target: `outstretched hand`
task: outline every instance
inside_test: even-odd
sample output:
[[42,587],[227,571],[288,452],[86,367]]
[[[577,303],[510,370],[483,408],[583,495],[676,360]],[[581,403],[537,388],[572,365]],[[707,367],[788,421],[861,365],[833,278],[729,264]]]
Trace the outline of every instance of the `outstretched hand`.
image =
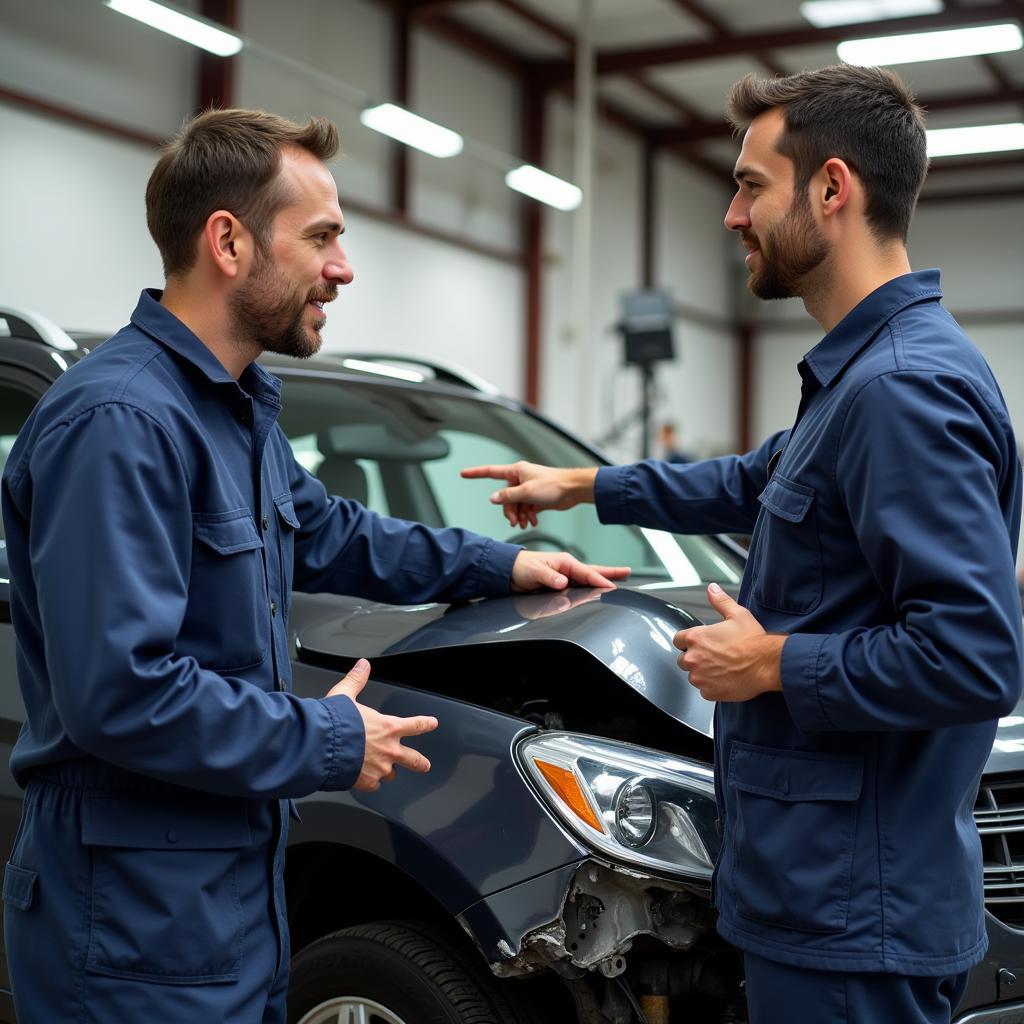
[[583,563],[566,552],[544,552],[521,550],[513,564],[511,586],[513,592],[522,593],[543,589],[562,590],[572,582],[587,586],[607,589],[616,586],[613,581],[627,577],[631,571],[629,567],[595,566]]
[[750,612],[735,601],[716,582],[708,586],[708,599],[713,609],[723,616],[724,621],[710,625],[692,627],[678,632],[674,639],[674,646],[683,652],[676,661],[689,675],[689,683],[698,689],[704,699],[716,701],[746,701],[765,692],[782,690],[781,673],[781,653],[786,636],[777,634],[768,634]]
[[401,741],[405,737],[419,735],[432,731],[438,727],[438,720],[431,716],[400,717],[385,715],[358,702],[357,698],[365,686],[370,674],[370,663],[365,659],[360,659],[348,674],[327,693],[327,697],[343,695],[351,698],[362,718],[365,734],[365,747],[363,765],[359,776],[352,788],[357,791],[370,792],[378,790],[382,782],[394,779],[396,767],[401,766],[415,772],[428,772],[431,763],[420,753],[403,745]]
[[512,527],[538,526],[538,512],[547,509],[567,510],[583,502],[593,501],[597,468],[556,468],[520,461],[513,464],[476,466],[463,469],[460,475],[468,479],[493,479],[506,481],[510,486],[495,491],[490,497],[491,503],[501,505],[506,518]]

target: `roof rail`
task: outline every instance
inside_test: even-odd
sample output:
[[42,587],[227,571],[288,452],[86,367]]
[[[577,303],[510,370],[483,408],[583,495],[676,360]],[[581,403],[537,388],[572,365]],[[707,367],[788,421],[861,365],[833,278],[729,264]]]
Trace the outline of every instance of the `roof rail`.
[[5,321],[11,336],[21,337],[48,345],[53,348],[64,351],[78,350],[79,346],[55,323],[38,313],[0,303],[0,320]]
[[337,353],[326,353],[342,359],[374,364],[381,364],[382,368],[391,365],[418,367],[430,371],[436,380],[461,386],[490,395],[500,395],[499,389],[481,377],[460,367],[415,356],[394,353],[366,352],[354,352],[345,351]]

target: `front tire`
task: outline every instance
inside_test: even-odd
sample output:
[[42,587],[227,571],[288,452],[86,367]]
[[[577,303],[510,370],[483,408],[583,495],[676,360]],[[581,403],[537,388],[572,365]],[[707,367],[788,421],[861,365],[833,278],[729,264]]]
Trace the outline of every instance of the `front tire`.
[[445,940],[422,924],[406,922],[380,922],[342,929],[315,942],[299,952],[293,960],[288,1000],[288,1024],[543,1024],[526,1003],[516,998],[519,993],[499,991],[518,982],[497,983],[476,953]]

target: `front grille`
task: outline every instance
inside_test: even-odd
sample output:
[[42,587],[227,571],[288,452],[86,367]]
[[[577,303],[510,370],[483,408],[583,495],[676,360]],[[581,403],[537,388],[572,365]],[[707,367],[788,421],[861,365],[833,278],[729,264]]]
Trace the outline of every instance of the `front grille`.
[[982,786],[975,805],[974,815],[981,838],[984,861],[984,882],[985,904],[990,913],[1008,925],[1024,928],[1024,780],[1011,779]]

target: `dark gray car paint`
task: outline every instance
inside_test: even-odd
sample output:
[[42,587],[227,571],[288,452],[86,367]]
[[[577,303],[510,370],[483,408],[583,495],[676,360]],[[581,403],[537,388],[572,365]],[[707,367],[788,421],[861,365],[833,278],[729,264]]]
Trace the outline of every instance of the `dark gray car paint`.
[[[454,916],[484,897],[525,879],[580,860],[588,852],[557,825],[518,770],[511,750],[519,737],[534,730],[518,719],[428,693],[370,680],[359,700],[385,714],[400,716],[435,715],[440,728],[409,743],[431,760],[429,776],[400,770],[394,780],[375,792],[318,792],[299,802],[302,821],[291,825],[290,844],[314,841],[345,842],[412,874]],[[321,697],[337,681],[338,673],[309,666],[297,666],[293,686],[299,696]],[[495,806],[504,808],[502,815],[494,815]]]
[[302,629],[297,638],[304,654],[319,659],[368,657],[378,665],[382,659],[411,652],[477,646],[505,647],[514,643],[553,641],[575,645],[606,668],[639,695],[682,724],[708,737],[712,734],[713,705],[703,700],[675,663],[679,653],[671,644],[677,631],[699,624],[693,613],[682,608],[682,599],[691,604],[694,596],[683,591],[660,591],[658,597],[639,591],[622,588],[611,590],[575,590],[567,594],[533,594],[499,598],[455,607],[434,605],[400,609],[353,601],[345,614],[326,615]]

